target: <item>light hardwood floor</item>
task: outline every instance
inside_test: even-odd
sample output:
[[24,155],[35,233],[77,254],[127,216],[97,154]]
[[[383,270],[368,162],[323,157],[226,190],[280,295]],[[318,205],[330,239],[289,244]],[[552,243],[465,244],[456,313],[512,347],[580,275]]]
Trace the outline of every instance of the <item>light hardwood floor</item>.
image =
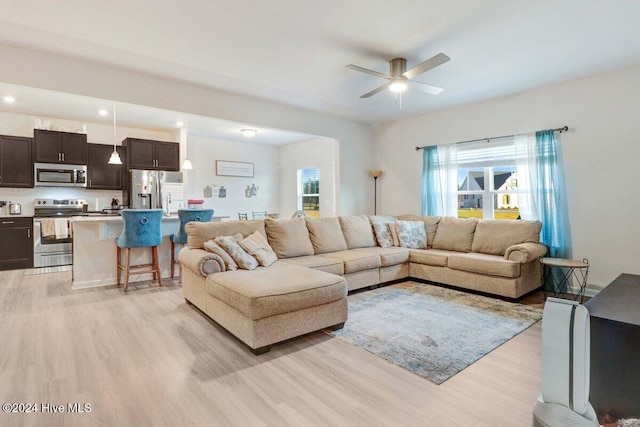
[[[531,410],[540,390],[540,324],[535,325],[439,386],[356,347],[319,332],[275,346],[269,353],[256,357],[234,338],[184,301],[180,285],[166,279],[164,287],[134,287],[126,294],[114,287],[71,291],[69,272],[24,277],[22,271],[0,272],[0,402],[62,403],[91,403],[91,413],[0,414],[0,426],[376,426],[531,426]],[[352,300],[368,295],[360,292],[350,296]],[[367,293],[386,292],[383,287]]]

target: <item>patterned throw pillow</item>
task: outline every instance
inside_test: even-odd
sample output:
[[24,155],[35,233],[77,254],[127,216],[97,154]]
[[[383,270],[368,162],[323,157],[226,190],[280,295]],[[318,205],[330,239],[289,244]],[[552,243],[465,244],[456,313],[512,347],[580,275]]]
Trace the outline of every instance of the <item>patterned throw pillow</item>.
[[241,269],[250,270],[257,268],[259,262],[254,257],[245,252],[234,237],[228,236],[217,236],[214,240],[217,244],[229,254]]
[[221,257],[224,261],[226,269],[230,271],[237,270],[238,266],[231,256],[221,247],[213,240],[209,240],[203,244],[204,249],[209,252],[216,254]]
[[392,246],[393,242],[388,230],[387,223],[381,222],[376,222],[372,224],[378,245],[384,248],[388,248]]
[[421,249],[427,248],[427,237],[424,222],[420,221],[402,221],[400,219],[397,223],[399,240],[402,247]]
[[256,258],[259,264],[266,267],[272,264],[277,260],[277,256],[270,246],[265,237],[257,231],[238,242],[240,246],[252,256]]
[[389,230],[389,233],[393,243],[392,245],[396,247],[397,247],[401,246],[399,240],[397,223],[395,222],[391,222],[393,223],[387,223],[387,226]]

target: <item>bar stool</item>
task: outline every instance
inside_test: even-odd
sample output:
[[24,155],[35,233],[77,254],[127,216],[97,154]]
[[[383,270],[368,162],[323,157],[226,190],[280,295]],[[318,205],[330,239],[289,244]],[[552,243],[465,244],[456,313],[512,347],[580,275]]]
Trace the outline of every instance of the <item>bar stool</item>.
[[[171,244],[171,277],[173,278],[175,274],[175,265],[180,263],[175,257],[175,245],[177,244],[183,247],[187,242],[187,235],[184,227],[189,222],[208,222],[212,219],[214,211],[213,209],[200,210],[190,209],[178,210],[178,215],[180,222],[179,230],[174,234],[170,236]],[[182,274],[182,268],[180,268],[180,283]]]
[[[121,269],[125,274],[124,291],[127,291],[129,276],[133,274],[153,273],[153,279],[158,281],[159,285],[162,286],[161,273],[158,260],[158,246],[162,243],[161,227],[161,223],[163,215],[163,210],[159,209],[148,210],[134,209],[126,209],[121,212],[124,223],[124,227],[121,235],[115,239],[117,250],[117,285],[119,286],[121,282]],[[152,258],[152,262],[149,264],[130,265],[130,252],[132,248],[151,248]],[[126,249],[124,267],[121,263],[121,252],[123,248]],[[130,271],[133,269],[141,269],[146,267],[152,267],[149,269]]]

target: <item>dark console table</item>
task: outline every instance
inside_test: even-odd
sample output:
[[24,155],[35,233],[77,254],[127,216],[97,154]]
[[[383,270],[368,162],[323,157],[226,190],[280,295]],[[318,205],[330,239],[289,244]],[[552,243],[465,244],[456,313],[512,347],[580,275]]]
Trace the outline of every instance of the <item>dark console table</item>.
[[590,399],[601,423],[606,415],[615,420],[622,418],[640,418],[640,275],[622,274],[584,305],[590,312],[591,344]]

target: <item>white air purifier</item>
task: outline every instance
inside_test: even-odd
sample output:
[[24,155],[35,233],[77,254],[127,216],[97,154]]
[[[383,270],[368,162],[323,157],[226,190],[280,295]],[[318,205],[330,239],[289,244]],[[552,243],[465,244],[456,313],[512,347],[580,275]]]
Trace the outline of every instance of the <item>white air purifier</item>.
[[599,425],[595,412],[589,401],[590,365],[590,320],[588,310],[577,302],[554,298],[548,298],[545,305],[542,322],[542,393],[533,409],[533,427],[598,427]]

